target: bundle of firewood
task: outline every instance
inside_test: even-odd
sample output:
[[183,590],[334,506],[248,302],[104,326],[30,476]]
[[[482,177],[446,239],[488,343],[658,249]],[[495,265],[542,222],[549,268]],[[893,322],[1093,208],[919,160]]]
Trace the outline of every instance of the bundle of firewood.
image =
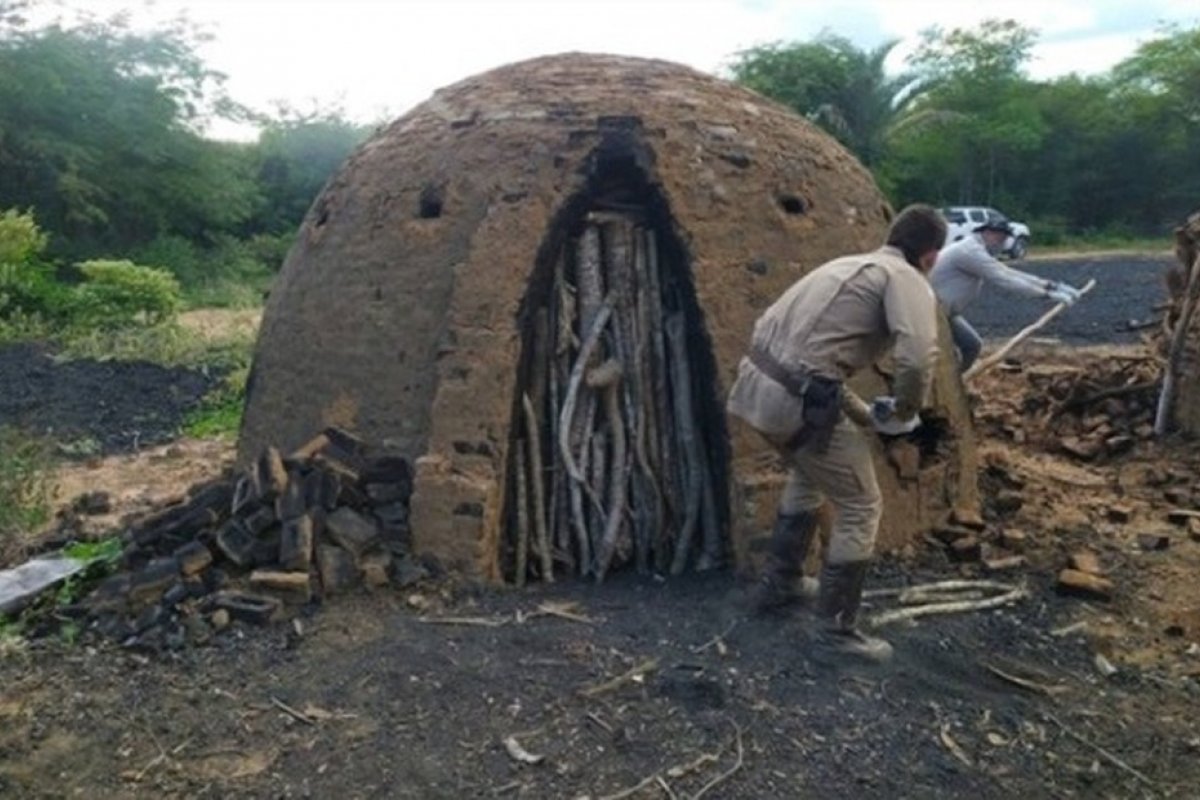
[[595,211],[587,215],[582,232],[564,245],[555,266],[551,285],[525,309],[528,330],[524,345],[510,471],[506,550],[509,575],[520,586],[533,574],[548,582],[560,568],[600,580],[615,566],[632,561],[638,570],[679,573],[691,564],[700,569],[716,565],[724,558],[712,464],[713,456],[701,418],[706,413],[701,382],[712,377],[696,372],[702,327],[683,271],[653,231],[634,214]]

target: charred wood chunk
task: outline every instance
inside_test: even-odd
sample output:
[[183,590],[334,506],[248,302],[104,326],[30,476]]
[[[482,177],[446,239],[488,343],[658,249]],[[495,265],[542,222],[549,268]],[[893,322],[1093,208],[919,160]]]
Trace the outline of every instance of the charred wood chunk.
[[336,507],[340,490],[340,483],[338,477],[331,472],[315,466],[304,478],[303,486],[304,502],[307,509],[324,508],[331,511]]
[[364,490],[373,507],[398,501],[402,502],[406,501],[410,493],[409,488],[396,483],[385,483],[371,482],[365,484]]
[[311,439],[303,445],[291,452],[288,458],[293,461],[303,463],[308,461],[327,447],[330,443],[329,437],[322,433]]
[[357,559],[361,557],[366,550],[378,543],[380,539],[378,527],[374,519],[366,517],[352,509],[342,507],[330,514],[326,522],[328,533],[333,540]]
[[360,576],[353,557],[344,550],[335,546],[323,545],[317,548],[317,557],[318,569],[325,594],[330,595],[343,593],[353,588],[358,584]]
[[278,563],[281,549],[281,527],[273,526],[258,534],[252,550],[253,565],[269,565]]
[[186,576],[197,575],[213,563],[213,557],[211,551],[203,544],[198,541],[193,541],[183,545],[174,552],[174,557],[180,565],[182,573]]
[[253,536],[258,536],[268,529],[277,521],[273,508],[267,506],[263,506],[256,509],[251,513],[245,516],[241,520],[246,530]]
[[258,589],[267,589],[280,593],[286,602],[303,604],[312,601],[313,589],[308,571],[289,571],[256,569],[250,576],[250,583]]
[[372,553],[364,557],[361,562],[361,572],[363,580],[368,587],[381,587],[390,584],[393,560],[392,555],[385,551]]
[[256,497],[265,502],[270,502],[285,490],[287,483],[287,473],[281,456],[278,450],[273,446],[269,446],[264,449],[256,463],[256,467],[254,472],[255,490]]
[[257,501],[255,489],[256,482],[251,475],[244,475],[238,479],[235,485],[230,508],[230,515],[235,516],[241,515]]
[[226,610],[231,618],[254,624],[265,624],[271,622],[282,609],[282,602],[277,598],[265,595],[242,592],[230,592],[221,592],[215,599],[215,604],[217,608]]
[[250,567],[254,561],[254,555],[255,537],[241,520],[230,520],[219,529],[216,539],[217,546],[221,553],[230,561],[239,567],[244,568]]
[[145,602],[156,602],[167,588],[180,577],[179,563],[172,557],[155,558],[141,570],[131,576],[128,594],[129,600],[136,605]]
[[329,441],[331,446],[360,461],[365,461],[367,457],[368,447],[365,441],[343,428],[332,426],[326,428],[322,433]]
[[288,472],[286,487],[275,499],[275,515],[278,520],[283,521],[291,520],[303,514],[306,509],[304,489],[304,477],[297,471]]
[[299,570],[306,571],[311,567],[314,539],[314,533],[312,519],[307,513],[296,518],[284,522],[281,531],[279,562],[282,568],[286,570]]
[[383,456],[370,462],[364,472],[363,477],[364,481],[372,483],[389,483],[398,484],[406,488],[411,492],[413,477],[411,465],[407,459],[401,456]]

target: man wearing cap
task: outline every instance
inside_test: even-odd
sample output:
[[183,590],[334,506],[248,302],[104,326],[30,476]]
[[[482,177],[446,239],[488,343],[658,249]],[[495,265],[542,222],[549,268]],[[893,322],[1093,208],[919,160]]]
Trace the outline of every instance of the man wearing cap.
[[[827,497],[835,512],[815,610],[822,623],[818,642],[836,652],[876,661],[887,660],[892,646],[857,629],[856,619],[882,513],[882,500],[864,427],[896,435],[916,428],[937,357],[937,303],[926,277],[946,236],[946,222],[934,208],[921,205],[904,208],[892,222],[886,245],[870,253],[842,257],[819,266],[796,282],[762,314],[755,324],[749,353],[743,358],[726,406],[730,414],[747,422],[780,452],[791,471],[781,497],[765,570],[753,602],[759,612],[779,607],[800,598],[796,584],[817,527],[817,511]],[[895,356],[893,392],[869,405],[842,385],[855,373],[875,362],[889,348]]]
[[949,315],[953,340],[959,355],[959,369],[966,372],[982,350],[982,338],[963,316],[964,311],[978,297],[985,282],[1022,296],[1048,299],[1058,303],[1073,304],[1080,295],[1079,290],[1067,284],[1041,278],[1006,266],[995,258],[1011,234],[1011,226],[1003,215],[993,214],[970,235],[948,246],[940,252],[929,279],[934,291]]

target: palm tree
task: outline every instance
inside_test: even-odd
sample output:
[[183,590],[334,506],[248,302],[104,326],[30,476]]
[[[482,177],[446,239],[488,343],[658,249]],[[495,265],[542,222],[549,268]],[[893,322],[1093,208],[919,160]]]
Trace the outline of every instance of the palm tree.
[[921,93],[922,85],[911,72],[888,75],[883,64],[899,40],[891,40],[871,50],[862,50],[843,37],[825,33],[812,42],[764,45],[738,53],[730,69],[735,80],[788,106],[828,130],[870,167],[878,165],[884,154],[888,132],[908,107]]

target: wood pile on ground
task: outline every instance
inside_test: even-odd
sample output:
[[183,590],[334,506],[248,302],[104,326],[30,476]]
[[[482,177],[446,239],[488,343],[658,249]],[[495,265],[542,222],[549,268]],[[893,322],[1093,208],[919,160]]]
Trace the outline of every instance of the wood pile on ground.
[[602,579],[611,568],[630,563],[640,571],[679,574],[689,567],[704,569],[720,566],[727,557],[717,490],[722,480],[714,426],[703,421],[720,411],[704,407],[706,374],[698,357],[700,322],[688,302],[685,272],[646,218],[646,210],[625,204],[626,211],[595,210],[587,213],[581,234],[561,248],[549,288],[530,314],[514,425],[504,557],[506,573],[517,586],[532,577],[551,582],[556,572]]
[[1021,372],[1025,383],[1018,392],[1001,395],[992,391],[985,404],[976,411],[977,422],[990,432],[1019,444],[1029,444],[1083,461],[1103,460],[1129,453],[1138,443],[1154,438],[1154,415],[1160,381],[1161,361],[1148,353],[1114,354],[1078,365],[1008,365],[1008,372]]
[[134,648],[157,649],[202,641],[234,620],[260,624],[279,619],[303,606],[362,585],[412,584],[427,573],[410,559],[408,507],[413,475],[406,459],[394,456],[373,456],[363,441],[332,427],[286,457],[273,447],[266,447],[251,468],[193,486],[181,500],[133,522],[127,531],[120,572],[103,581],[80,607],[98,631]]

